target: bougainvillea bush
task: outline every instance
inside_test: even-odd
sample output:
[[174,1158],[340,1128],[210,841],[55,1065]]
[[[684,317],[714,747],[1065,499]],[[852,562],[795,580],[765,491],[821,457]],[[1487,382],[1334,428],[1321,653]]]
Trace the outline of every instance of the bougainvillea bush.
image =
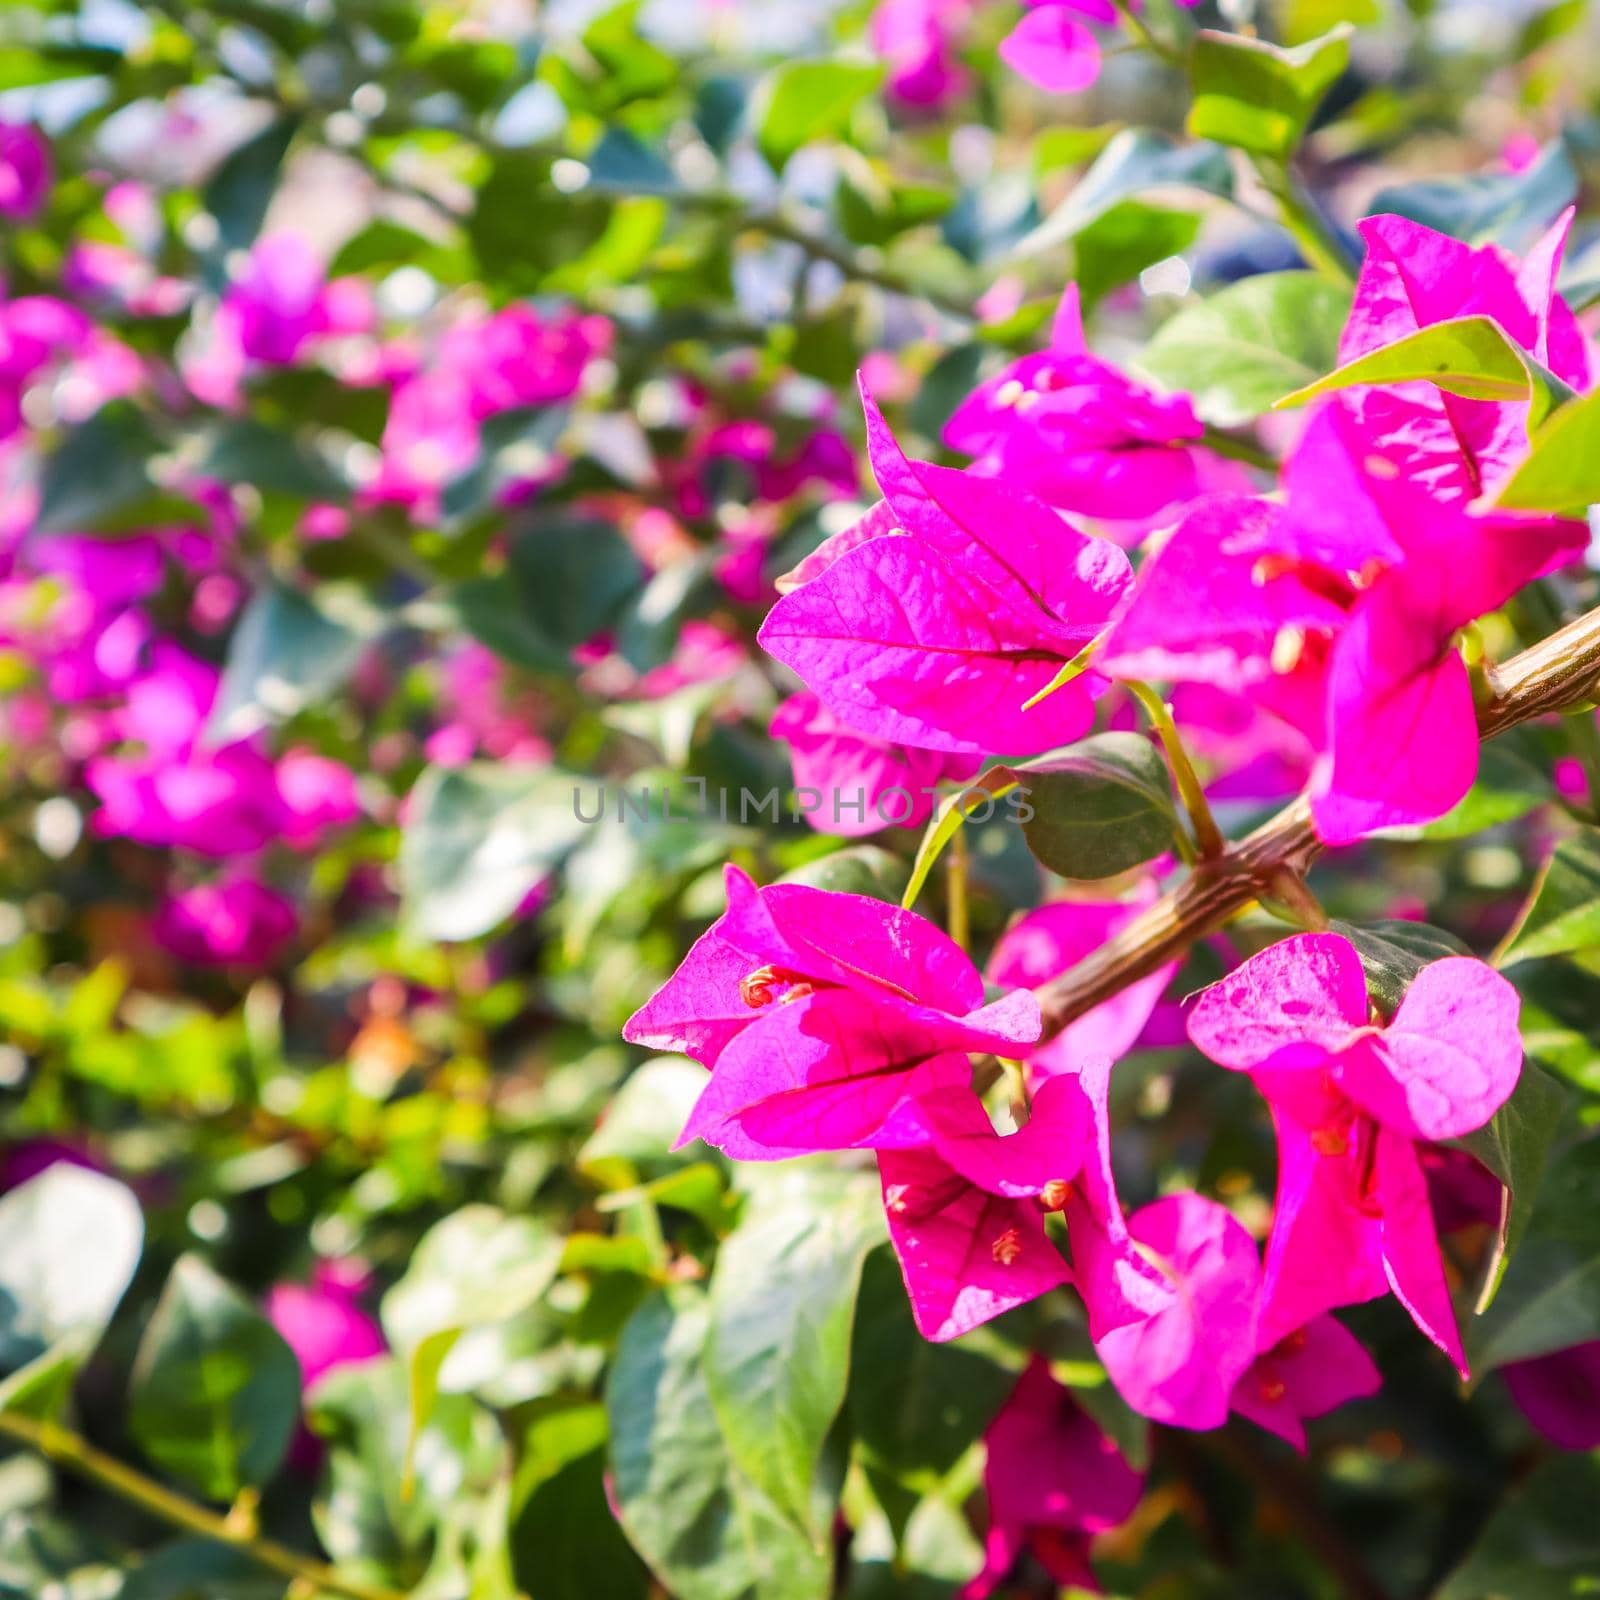
[[1155,1600],[1545,1600],[1600,1584],[1600,603],[1589,516],[1600,486],[1600,27],[1583,5],[1425,0],[626,0],[16,0],[0,22],[0,1595],[36,1600],[972,1600],[1091,1592]]

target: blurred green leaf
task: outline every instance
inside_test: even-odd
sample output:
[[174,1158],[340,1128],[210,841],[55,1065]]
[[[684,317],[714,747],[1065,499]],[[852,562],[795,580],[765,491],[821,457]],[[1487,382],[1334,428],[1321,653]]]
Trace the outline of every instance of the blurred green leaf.
[[230,641],[227,663],[208,724],[210,735],[223,742],[247,736],[272,721],[289,718],[337,691],[378,628],[375,616],[347,606],[343,617],[334,617],[319,598],[269,581],[254,595],[239,618]]
[[1568,1600],[1589,1590],[1600,1567],[1600,1525],[1592,1513],[1600,1493],[1600,1457],[1579,1454],[1553,1457],[1538,1465],[1488,1521],[1470,1556],[1435,1593],[1438,1600]]
[[1234,187],[1232,165],[1228,153],[1213,142],[1181,144],[1162,133],[1146,128],[1127,128],[1114,136],[1061,204],[1018,247],[1019,254],[1037,254],[1068,241],[1117,204],[1134,197],[1147,202],[1155,191],[1183,189],[1231,199]]
[[129,1426],[147,1457],[209,1499],[231,1503],[244,1488],[265,1485],[281,1464],[298,1418],[302,1372],[293,1352],[262,1314],[199,1258],[188,1254],[177,1261],[141,1341],[131,1380]]
[[560,771],[476,763],[459,769],[429,768],[413,788],[399,857],[404,923],[416,937],[449,940],[470,939],[488,931],[518,907],[529,892],[585,834],[577,808],[595,806],[594,788]]
[[791,61],[775,69],[760,89],[761,103],[756,122],[756,137],[762,155],[779,171],[804,144],[842,132],[857,104],[881,84],[885,69],[877,64],[836,61]]
[[1370,202],[1370,214],[1395,213],[1473,244],[1494,242],[1521,251],[1578,196],[1578,175],[1563,140],[1558,139],[1545,146],[1535,164],[1520,173],[1494,173],[1422,180],[1383,189]]
[[1286,392],[1324,374],[1335,361],[1340,330],[1349,310],[1349,295],[1313,272],[1290,271],[1252,276],[1182,310],[1166,321],[1137,357],[1136,369],[1170,390],[1191,393],[1198,414],[1218,427],[1234,427],[1268,411]]
[[151,462],[162,446],[149,419],[130,402],[116,399],[68,430],[57,448],[44,460],[34,530],[39,533],[85,532],[118,533],[195,513],[189,500],[163,489],[152,475]]
[[1499,491],[1495,504],[1510,510],[1543,511],[1580,515],[1600,498],[1600,398],[1593,392],[1564,405],[1532,436],[1532,448]]
[[287,116],[277,119],[234,149],[221,163],[202,191],[202,202],[217,224],[217,240],[208,253],[221,268],[230,253],[248,249],[259,235],[280,178],[284,162],[299,125],[296,117]]
[[138,1201],[127,1187],[111,1178],[71,1163],[58,1163],[0,1198],[0,1370],[12,1371],[63,1346],[80,1361],[93,1348],[132,1279],[143,1245],[143,1220]]

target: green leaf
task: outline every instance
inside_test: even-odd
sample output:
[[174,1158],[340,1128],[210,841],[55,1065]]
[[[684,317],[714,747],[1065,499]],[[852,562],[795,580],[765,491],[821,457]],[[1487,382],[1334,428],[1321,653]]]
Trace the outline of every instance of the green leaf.
[[377,630],[375,619],[365,609],[345,605],[343,616],[332,615],[324,599],[270,581],[253,596],[239,619],[229,645],[227,661],[207,730],[222,742],[245,737],[274,720],[285,720],[336,692]]
[[1506,1269],[1492,1305],[1465,1329],[1468,1355],[1476,1378],[1501,1365],[1600,1338],[1600,1140],[1590,1138],[1564,1151],[1549,1167],[1515,1256]]
[[131,1378],[129,1426],[147,1457],[209,1499],[230,1503],[244,1488],[263,1485],[274,1475],[287,1449],[299,1414],[301,1372],[294,1353],[268,1321],[240,1292],[222,1280],[197,1256],[187,1254],[177,1261],[141,1341]]
[[1293,48],[1284,48],[1253,37],[1207,30],[1196,33],[1189,65],[1194,94],[1186,129],[1194,136],[1241,148],[1254,154],[1284,160],[1292,154],[1322,98],[1347,66],[1351,28],[1342,24],[1321,37]]
[[644,1063],[629,1076],[607,1105],[605,1117],[585,1141],[577,1159],[580,1170],[604,1182],[603,1172],[614,1162],[628,1168],[627,1184],[636,1181],[633,1172],[640,1167],[681,1165],[691,1158],[686,1152],[674,1155],[673,1148],[695,1103],[706,1086],[707,1072],[701,1065],[682,1057],[662,1057]]
[[518,482],[536,478],[550,470],[555,450],[568,421],[566,409],[559,406],[521,407],[489,417],[480,431],[477,459],[443,489],[442,507],[449,519],[463,520],[494,508],[505,489]]
[[1593,1512],[1600,1499],[1600,1457],[1580,1454],[1554,1456],[1537,1465],[1494,1512],[1468,1558],[1434,1593],[1437,1600],[1567,1600],[1592,1592],[1595,1574],[1600,1571],[1600,1524]]
[[143,1247],[143,1219],[138,1202],[129,1188],[102,1174],[62,1162],[0,1197],[0,1370],[10,1372],[65,1346],[81,1360],[98,1340],[132,1278]]
[[836,1171],[801,1169],[778,1175],[758,1188],[738,1228],[720,1246],[710,1288],[711,1323],[705,1358],[707,1384],[731,1460],[818,1549],[826,1549],[829,1530],[815,1515],[813,1488],[825,1441],[845,1398],[854,1312],[864,1256],[882,1237],[882,1207],[876,1184],[847,1179]]
[[1501,1180],[1504,1190],[1495,1251],[1485,1277],[1476,1309],[1481,1315],[1495,1299],[1512,1255],[1526,1232],[1559,1123],[1570,1097],[1562,1086],[1531,1062],[1525,1061],[1515,1090],[1488,1124],[1458,1141]]
[[344,478],[313,445],[287,431],[250,418],[236,418],[223,422],[206,433],[196,471],[202,476],[233,484],[248,484],[264,494],[280,494],[304,501],[338,501],[347,498],[351,487]]
[[805,144],[843,132],[856,105],[877,88],[885,73],[882,65],[841,61],[793,61],[776,68],[763,85],[756,123],[757,144],[770,165],[778,171]]
[[573,517],[547,522],[519,537],[511,548],[507,572],[499,576],[468,580],[452,589],[450,599],[462,622],[480,641],[513,662],[538,671],[572,671],[571,651],[610,625],[642,587],[641,568],[625,538],[613,525],[591,518]]
[[1480,755],[1478,775],[1469,793],[1447,814],[1431,823],[1383,830],[1381,837],[1400,839],[1453,840],[1468,837],[1527,815],[1554,797],[1549,773],[1502,739],[1485,746]]
[[404,926],[417,937],[452,941],[474,938],[501,922],[583,836],[585,826],[574,809],[581,786],[569,775],[553,769],[527,769],[484,762],[453,769],[429,768],[413,788],[399,854]]
[[873,1469],[920,1493],[933,1489],[973,1445],[1014,1386],[1019,1356],[1002,1362],[982,1331],[954,1343],[930,1343],[917,1332],[894,1255],[886,1248],[870,1255],[863,1276],[852,1346],[848,1408],[859,1451]]
[[1291,271],[1251,276],[1178,313],[1163,324],[1135,361],[1135,369],[1170,390],[1189,392],[1201,417],[1219,427],[1233,427],[1269,410],[1286,389],[1301,385],[1327,371],[1336,359],[1339,334],[1350,307],[1350,295],[1313,272]]
[[1471,316],[1434,323],[1359,357],[1276,401],[1277,408],[1299,405],[1324,394],[1356,384],[1391,384],[1424,379],[1449,393],[1473,399],[1496,401],[1532,400],[1528,425],[1534,429],[1552,411],[1574,398],[1574,391],[1513,341],[1487,316]]
[[1014,767],[1033,815],[1018,813],[1028,847],[1043,866],[1067,878],[1096,879],[1113,876],[1171,849],[1179,828],[1165,764],[1151,741],[1136,733],[1112,732],[1094,736],[1057,753]]
[[1082,231],[1075,241],[1074,256],[1081,306],[1088,311],[1109,291],[1130,282],[1153,263],[1181,254],[1195,241],[1202,219],[1195,213],[1161,208],[1130,200],[1117,204]]
[[1502,488],[1495,504],[1506,509],[1581,514],[1588,506],[1600,500],[1600,390],[1563,405],[1533,436],[1530,451]]
[[464,1335],[508,1321],[533,1306],[546,1293],[561,1263],[563,1241],[527,1217],[510,1217],[488,1205],[468,1205],[446,1217],[422,1236],[404,1275],[382,1300],[382,1323],[389,1341],[407,1361],[411,1419],[405,1454],[407,1480],[419,1436],[432,1417],[441,1389],[450,1389],[444,1370],[446,1360]]
[[1353,944],[1361,961],[1367,979],[1370,995],[1381,1011],[1390,1016],[1397,1009],[1412,981],[1425,966],[1444,958],[1471,954],[1466,945],[1452,934],[1424,923],[1405,920],[1387,920],[1358,925],[1334,919],[1329,928]]
[[625,129],[613,127],[605,131],[586,159],[590,177],[585,188],[604,194],[668,196],[681,192],[682,187],[666,160]]
[[734,1466],[717,1421],[701,1360],[711,1323],[705,1297],[682,1289],[673,1298],[663,1291],[649,1298],[630,1319],[617,1346],[606,1387],[613,1489],[619,1516],[632,1544],[676,1600],[826,1600],[832,1585],[831,1554],[817,1551]]
[[1520,252],[1578,196],[1578,175],[1563,141],[1558,139],[1546,146],[1533,166],[1520,173],[1477,174],[1461,177],[1423,180],[1382,190],[1370,202],[1370,214],[1395,213],[1472,244],[1495,242]]
[[1017,254],[1028,255],[1050,250],[1071,239],[1121,202],[1135,198],[1147,201],[1153,191],[1179,188],[1231,199],[1234,191],[1232,164],[1227,152],[1214,143],[1181,144],[1164,134],[1148,128],[1128,128],[1115,135],[1066,198],[1036,229],[1020,242]]
[[36,533],[82,532],[121,533],[175,516],[194,513],[190,502],[161,488],[151,473],[151,461],[162,446],[148,418],[127,400],[109,403],[66,433],[60,445],[45,459],[41,474],[39,510],[33,526]]
[[1543,866],[1515,927],[1498,952],[1497,965],[1506,966],[1521,960],[1574,953],[1600,947],[1600,830],[1586,829],[1559,844]]
[[831,892],[862,895],[895,903],[907,883],[907,869],[904,860],[876,845],[855,845],[834,851],[782,875],[778,881],[803,884]]
[[236,148],[223,160],[202,191],[202,202],[217,224],[219,237],[207,254],[220,265],[233,251],[246,250],[256,241],[275,193],[285,159],[299,124],[295,117],[284,117],[274,122]]

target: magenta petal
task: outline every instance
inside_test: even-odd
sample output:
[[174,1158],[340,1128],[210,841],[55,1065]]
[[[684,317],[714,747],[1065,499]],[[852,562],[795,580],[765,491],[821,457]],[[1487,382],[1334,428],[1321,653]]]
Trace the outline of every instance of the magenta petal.
[[1518,1024],[1520,1000],[1512,984],[1484,963],[1468,958],[1447,958],[1426,966],[1413,982],[1392,1022],[1382,1034],[1362,1041],[1340,1058],[1335,1074],[1342,1090],[1385,1126],[1414,1138],[1438,1140],[1461,1136],[1486,1124],[1515,1088],[1524,1055]]
[[1350,1041],[1352,1032],[1368,1025],[1366,978],[1353,945],[1336,934],[1301,934],[1279,942],[1258,953],[1200,996],[1188,1018],[1189,1039],[1210,1059],[1233,1070],[1248,1071],[1263,1067],[1300,1068],[1317,1066]]
[[1381,1236],[1384,1269],[1391,1288],[1418,1327],[1453,1363],[1464,1380],[1469,1376],[1452,1307],[1424,1177],[1412,1142],[1402,1135],[1380,1127],[1376,1155],[1377,1189],[1382,1208]]
[[1589,1342],[1503,1367],[1501,1374],[1515,1403],[1535,1428],[1561,1449],[1586,1451],[1600,1448],[1600,1342]]
[[887,501],[880,501],[848,527],[827,538],[793,568],[776,581],[779,593],[785,593],[815,578],[842,555],[862,544],[874,539],[903,534],[894,511]]
[[1098,1334],[1095,1347],[1120,1393],[1134,1409],[1158,1422],[1201,1430],[1218,1426],[1226,1419],[1232,1389],[1253,1358],[1260,1269],[1255,1242],[1224,1206],[1195,1194],[1177,1194],[1143,1208],[1128,1220],[1129,1233],[1166,1279],[1163,1301],[1153,1308],[1142,1289],[1138,1297],[1147,1307],[1145,1314]]
[[[1278,1145],[1279,1173],[1272,1228],[1264,1261],[1259,1343],[1268,1348],[1329,1309],[1374,1299],[1386,1291],[1381,1225],[1375,1207],[1364,1211],[1358,1204],[1358,1160],[1347,1105],[1321,1074],[1261,1072],[1255,1079],[1271,1103]],[[1344,1146],[1315,1136],[1332,1133],[1344,1138]]]
[[1305,1448],[1304,1419],[1321,1416],[1352,1400],[1376,1393],[1382,1384],[1380,1371],[1360,1342],[1332,1316],[1323,1314],[1261,1354],[1237,1384],[1230,1402],[1233,1410],[1282,1437],[1303,1453]]
[[1051,1183],[1070,1181],[1078,1172],[1093,1134],[1087,1103],[1072,1085],[1047,1080],[1033,1097],[1028,1123],[1007,1136],[997,1133],[973,1096],[944,1097],[923,1106],[923,1118],[932,1129],[934,1146],[943,1159],[964,1177],[989,1193],[1017,1198],[1039,1195]]
[[951,752],[1033,754],[1070,742],[1086,733],[1094,715],[1091,695],[1080,678],[1026,711],[1024,703],[1050,683],[1072,652],[1036,607],[1025,613],[949,559],[914,538],[875,540],[844,555],[817,578],[779,599],[760,630],[759,641],[769,654],[793,669],[834,714],[869,736]]
[[998,48],[1002,60],[1026,80],[1052,93],[1074,93],[1092,86],[1100,72],[1100,48],[1092,32],[1063,5],[1043,5],[1026,13]]
[[1383,576],[1356,609],[1334,649],[1327,683],[1330,749],[1318,772],[1312,808],[1318,834],[1329,844],[1349,843],[1378,828],[1431,821],[1449,811],[1469,791],[1479,763],[1477,723],[1468,672],[1451,639],[1455,624],[1444,625],[1415,580],[1411,564]]
[[[1002,985],[1037,986],[1063,973],[1133,919],[1154,896],[1152,891],[1142,899],[1129,902],[1054,901],[1025,914],[999,939],[987,968],[990,981]],[[1079,1061],[1102,1056],[1116,1061],[1134,1046],[1177,968],[1178,962],[1168,963],[1071,1023],[1051,1041],[1029,1054],[1029,1063],[1038,1074],[1070,1073]]]
[[1072,1280],[1067,1264],[1047,1237],[1040,1213],[1032,1201],[995,1197],[967,1182],[930,1149],[881,1150],[879,1160],[889,1235],[901,1266],[916,1324],[923,1337],[936,1341],[952,1340],[990,1319]]
[[1343,621],[1344,610],[1331,599],[1308,588],[1297,575],[1274,567],[1269,558],[1281,510],[1268,502],[1250,497],[1217,495],[1196,503],[1143,568],[1132,599],[1106,637],[1098,666],[1115,677],[1208,681],[1232,688],[1268,677],[1275,643],[1283,629],[1334,628]]
[[1069,282],[1063,292],[1052,321],[1050,348],[1051,353],[1058,356],[1083,354],[1087,350],[1082,319],[1080,292],[1076,282]]

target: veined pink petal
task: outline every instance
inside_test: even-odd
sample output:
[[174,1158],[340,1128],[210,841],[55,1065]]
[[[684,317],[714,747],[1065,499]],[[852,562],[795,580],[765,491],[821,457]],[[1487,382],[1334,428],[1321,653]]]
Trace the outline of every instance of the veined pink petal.
[[918,1106],[939,1155],[966,1179],[993,1194],[1018,1198],[1038,1195],[1053,1184],[1066,1184],[1077,1175],[1094,1134],[1086,1102],[1072,1085],[1047,1080],[1033,1096],[1028,1122],[1014,1132],[1003,1136],[996,1131],[974,1095],[937,1094]]
[[1520,1002],[1514,986],[1487,964],[1468,958],[1448,958],[1430,964],[1417,975],[1391,1023],[1382,1033],[1362,1040],[1341,1056],[1335,1074],[1341,1089],[1384,1126],[1417,1139],[1442,1140],[1470,1132],[1486,1124],[1515,1088],[1524,1055],[1518,1025]]
[[1331,933],[1299,934],[1266,948],[1201,994],[1188,1018],[1189,1037],[1208,1058],[1234,1070],[1312,1068],[1320,1065],[1350,1042],[1353,1032],[1368,1026],[1367,982],[1357,953],[1348,940]]
[[938,1342],[957,1338],[985,1321],[1071,1281],[1068,1265],[1047,1237],[1040,1212],[1032,1201],[995,1197],[967,1181],[931,1149],[881,1150],[879,1162],[890,1239],[901,1265],[916,1325],[924,1337]]
[[1283,1438],[1303,1454],[1306,1446],[1304,1420],[1324,1415],[1353,1399],[1377,1393],[1382,1381],[1380,1371],[1360,1342],[1331,1315],[1323,1314],[1261,1353],[1236,1386],[1230,1402],[1233,1410]]
[[874,539],[902,534],[894,511],[887,501],[879,501],[847,528],[827,538],[793,568],[777,580],[776,587],[780,593],[786,593],[816,577],[842,555],[859,545]]
[[1024,613],[957,564],[913,538],[873,541],[848,553],[810,582],[779,599],[760,630],[759,641],[768,653],[792,668],[833,713],[871,736],[956,753],[1034,754],[1081,737],[1092,723],[1094,676],[1085,674],[1025,712],[1024,703],[1050,683],[1075,650],[1041,627],[1042,612]]

